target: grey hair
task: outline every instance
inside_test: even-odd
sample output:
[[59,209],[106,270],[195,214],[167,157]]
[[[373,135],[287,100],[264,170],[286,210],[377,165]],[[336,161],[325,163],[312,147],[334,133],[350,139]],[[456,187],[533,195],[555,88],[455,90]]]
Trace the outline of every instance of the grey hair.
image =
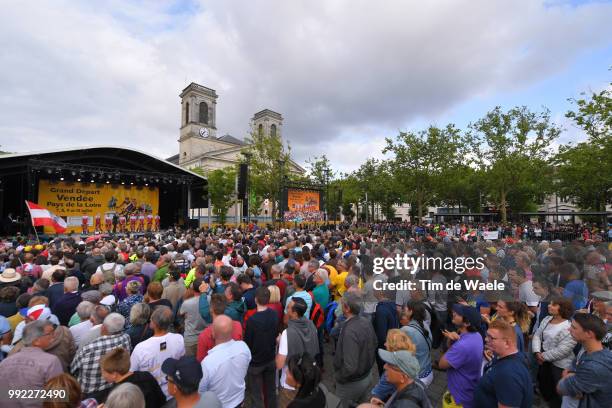
[[325,281],[329,278],[327,269],[322,268],[320,268],[315,272],[316,276],[317,276],[324,281]]
[[111,294],[113,291],[113,287],[111,284],[107,283],[103,283],[99,285],[98,289],[103,296],[105,296]]
[[39,338],[45,335],[44,330],[48,325],[52,325],[51,321],[45,320],[38,320],[26,324],[23,330],[22,341],[25,346],[31,346],[34,341]]
[[275,264],[271,266],[271,274],[281,274],[282,270],[282,268],[277,264]]
[[123,383],[112,390],[106,400],[104,406],[107,408],[145,408],[145,401],[144,396],[139,387],[131,383]]
[[313,259],[309,261],[308,267],[311,268],[315,269],[315,270],[319,269],[319,267],[320,265],[318,260],[317,259]]
[[135,263],[130,263],[126,265],[125,266],[123,270],[123,271],[125,275],[132,275],[138,273],[138,265]]
[[78,278],[77,278],[73,276],[70,276],[64,279],[64,290],[68,292],[73,292],[77,290],[78,290],[79,284]]
[[86,300],[81,302],[80,302],[76,309],[76,312],[82,322],[83,321],[88,320],[94,310],[95,305],[91,302]]
[[106,330],[107,334],[115,334],[120,333],[123,329],[125,325],[125,318],[121,314],[117,313],[110,313],[104,320],[103,325]]
[[96,325],[102,323],[104,319],[108,314],[108,310],[109,310],[106,306],[102,305],[96,305],[90,316],[90,320],[94,319],[93,320],[92,322]]
[[166,331],[170,328],[173,321],[173,315],[172,311],[169,307],[165,306],[156,307],[151,316],[151,320],[159,330]]
[[151,313],[149,305],[145,303],[136,303],[131,307],[130,312],[130,321],[132,325],[141,325],[146,324],[149,320]]
[[348,287],[353,287],[358,286],[359,282],[359,277],[355,275],[350,275],[345,278],[345,285]]
[[342,298],[342,302],[349,310],[352,315],[359,315],[362,305],[362,297],[359,293],[353,292],[345,292]]
[[114,272],[115,281],[118,282],[124,279],[125,278],[125,274],[123,268],[119,269],[116,269]]

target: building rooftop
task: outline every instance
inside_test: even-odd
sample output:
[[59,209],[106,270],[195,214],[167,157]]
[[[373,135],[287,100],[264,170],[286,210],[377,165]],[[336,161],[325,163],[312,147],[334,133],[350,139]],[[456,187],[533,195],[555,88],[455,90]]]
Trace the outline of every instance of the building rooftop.
[[254,114],[253,119],[254,120],[267,116],[269,116],[282,121],[283,119],[281,114],[276,112],[269,109],[264,109]]

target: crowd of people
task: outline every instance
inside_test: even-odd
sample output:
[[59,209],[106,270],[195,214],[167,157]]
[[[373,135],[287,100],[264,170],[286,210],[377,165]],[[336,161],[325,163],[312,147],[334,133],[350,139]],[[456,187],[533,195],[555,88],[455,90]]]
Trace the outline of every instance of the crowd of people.
[[[193,230],[174,229],[136,237],[100,237],[85,243],[76,235],[36,243],[24,237],[8,237],[0,242],[0,388],[66,390],[66,398],[59,400],[6,400],[1,406],[96,407],[272,407],[430,407],[429,386],[445,371],[447,389],[442,399],[444,407],[532,407],[537,399],[553,407],[609,407],[612,402],[612,247],[600,235],[580,237],[572,242],[533,240],[521,235],[488,241],[451,226],[423,227],[406,237],[395,228],[378,224],[322,229],[221,228]],[[383,273],[374,273],[374,259],[402,257],[481,258],[485,267],[457,271],[434,266],[385,265]],[[503,282],[503,290],[482,290],[465,282]],[[416,282],[413,290],[396,290],[393,283]],[[441,285],[420,285],[423,280]],[[324,372],[332,379],[323,384]]]

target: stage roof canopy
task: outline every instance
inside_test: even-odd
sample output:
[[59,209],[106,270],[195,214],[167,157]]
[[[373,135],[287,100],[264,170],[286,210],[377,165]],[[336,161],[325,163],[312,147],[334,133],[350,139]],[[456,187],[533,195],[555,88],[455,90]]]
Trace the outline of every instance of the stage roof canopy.
[[160,173],[168,176],[185,177],[195,184],[206,184],[206,178],[198,174],[180,167],[165,160],[135,149],[115,146],[93,146],[85,147],[71,148],[0,155],[0,172],[3,176],[8,175],[22,173],[24,168],[34,162],[38,166],[47,163],[64,163],[68,165],[96,167],[120,170],[129,170],[133,172]]

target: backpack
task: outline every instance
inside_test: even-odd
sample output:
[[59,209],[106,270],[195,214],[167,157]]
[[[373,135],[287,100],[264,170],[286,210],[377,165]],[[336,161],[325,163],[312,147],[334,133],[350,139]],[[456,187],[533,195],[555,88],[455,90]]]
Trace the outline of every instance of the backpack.
[[338,302],[332,301],[326,306],[325,315],[326,316],[325,323],[325,330],[329,333],[333,329],[335,322],[335,311],[338,306]]
[[115,284],[115,270],[117,267],[117,263],[115,262],[110,270],[106,270],[101,264],[100,268],[104,276],[104,281],[113,285]]
[[318,330],[321,327],[325,321],[325,314],[323,310],[319,304],[315,302],[314,296],[311,290],[309,294],[312,300],[312,305],[310,313],[310,319]]

